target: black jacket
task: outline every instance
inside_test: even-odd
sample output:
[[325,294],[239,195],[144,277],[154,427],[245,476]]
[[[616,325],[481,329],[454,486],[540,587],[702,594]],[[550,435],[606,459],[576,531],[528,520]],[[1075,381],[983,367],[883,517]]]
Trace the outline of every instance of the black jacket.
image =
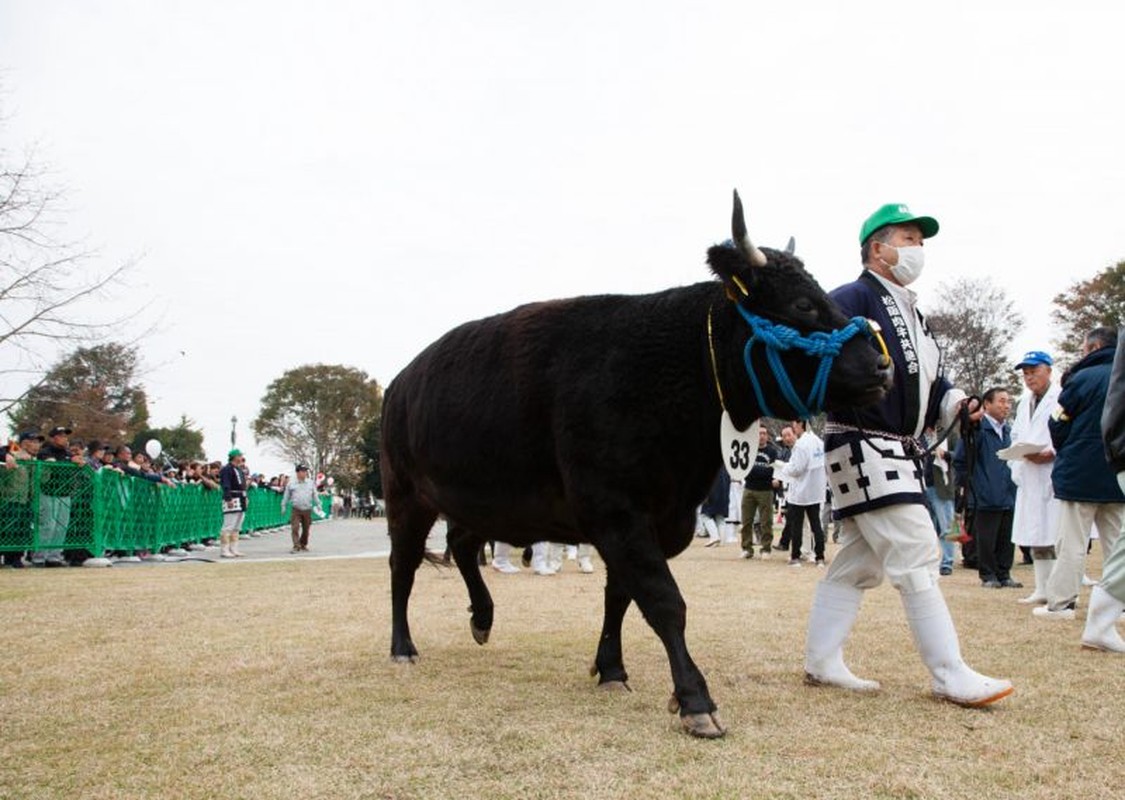
[[1125,354],[1125,327],[1119,334],[1115,356],[1113,362],[1101,420],[1101,428],[1104,444],[1105,455],[1114,473],[1125,471]]
[[755,463],[752,467],[745,481],[745,489],[755,491],[765,491],[773,489],[773,462],[780,459],[780,452],[777,446],[768,440],[764,447],[759,448]]

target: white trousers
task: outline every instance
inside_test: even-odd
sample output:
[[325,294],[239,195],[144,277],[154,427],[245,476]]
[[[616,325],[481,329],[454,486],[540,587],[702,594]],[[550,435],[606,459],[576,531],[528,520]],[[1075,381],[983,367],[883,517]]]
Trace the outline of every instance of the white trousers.
[[1064,606],[1077,599],[1080,591],[1085,564],[1087,541],[1092,526],[1096,527],[1104,558],[1107,560],[1117,540],[1122,523],[1125,518],[1125,503],[1087,503],[1061,500],[1059,504],[1058,533],[1056,544],[1056,561],[1047,584],[1047,595],[1049,607],[1055,609]]
[[[886,577],[895,588],[910,593],[921,591],[936,583],[940,559],[939,544],[926,506],[919,504],[900,504],[844,518],[839,539],[840,547],[825,576],[825,580],[864,590],[877,587]],[[931,572],[932,581],[919,577]]]

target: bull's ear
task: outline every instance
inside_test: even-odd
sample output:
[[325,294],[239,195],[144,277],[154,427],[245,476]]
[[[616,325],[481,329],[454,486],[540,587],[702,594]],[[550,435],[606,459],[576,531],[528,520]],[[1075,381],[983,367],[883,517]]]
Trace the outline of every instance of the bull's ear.
[[736,246],[750,264],[755,267],[764,267],[766,263],[766,257],[750,240],[745,222],[742,204],[737,189],[733,190],[732,237]]
[[746,259],[731,241],[710,247],[707,253],[707,261],[712,271],[722,282],[726,288],[728,297],[736,301],[748,296],[757,280],[756,270],[748,264]]

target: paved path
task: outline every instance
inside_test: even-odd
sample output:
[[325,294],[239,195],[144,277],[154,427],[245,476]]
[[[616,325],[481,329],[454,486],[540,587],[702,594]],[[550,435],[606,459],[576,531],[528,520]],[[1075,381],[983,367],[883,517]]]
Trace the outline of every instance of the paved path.
[[[225,564],[290,560],[308,560],[354,558],[379,558],[389,556],[390,546],[385,518],[367,519],[332,519],[314,522],[310,533],[309,550],[298,554],[291,553],[292,543],[289,527],[260,532],[258,536],[241,537],[238,546],[244,557],[233,559],[222,559],[218,549],[194,551],[187,557],[180,558],[169,556],[162,562],[143,561],[134,565],[211,562]],[[431,533],[427,546],[432,551],[443,552],[445,547],[445,525],[439,521]],[[129,562],[119,562],[116,566],[135,566]]]
[[[253,561],[302,560],[352,558],[376,558],[389,556],[390,546],[385,518],[370,519],[330,519],[314,523],[311,530],[308,551],[297,554],[291,553],[292,541],[288,527],[263,532],[257,537],[241,537],[238,546],[244,557],[239,559],[216,559],[224,563],[235,563]],[[443,552],[445,545],[445,525],[439,522],[434,528],[427,544],[429,549]],[[218,556],[217,552],[205,551],[209,555]]]

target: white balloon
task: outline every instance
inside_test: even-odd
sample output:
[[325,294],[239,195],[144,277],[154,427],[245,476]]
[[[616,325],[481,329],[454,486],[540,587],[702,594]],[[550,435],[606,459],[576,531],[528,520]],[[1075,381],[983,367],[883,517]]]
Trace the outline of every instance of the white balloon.
[[334,477],[329,476],[326,480],[326,484],[329,486],[333,486],[334,484]]
[[159,457],[162,451],[162,446],[159,440],[151,439],[145,443],[145,452],[154,460]]

